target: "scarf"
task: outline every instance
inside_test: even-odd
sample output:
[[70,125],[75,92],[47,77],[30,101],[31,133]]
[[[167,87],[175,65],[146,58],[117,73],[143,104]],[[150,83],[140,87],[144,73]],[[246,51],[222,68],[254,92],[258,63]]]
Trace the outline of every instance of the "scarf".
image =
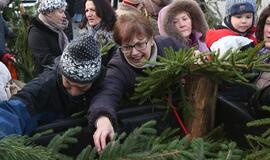
[[106,45],[107,43],[112,42],[114,43],[113,36],[113,35],[112,31],[108,31],[104,28],[102,24],[100,23],[93,27],[94,26],[89,25],[89,23],[87,23],[87,27],[86,25],[87,30],[86,32],[90,35],[92,35],[97,42],[102,46]]
[[66,29],[68,25],[68,20],[65,19],[63,22],[64,23],[58,23],[54,21],[49,17],[45,15],[41,14],[39,14],[38,17],[48,28],[52,30],[58,34],[58,43],[61,50],[62,51],[63,51],[67,44],[68,43],[68,39],[65,33],[64,34],[64,29]]

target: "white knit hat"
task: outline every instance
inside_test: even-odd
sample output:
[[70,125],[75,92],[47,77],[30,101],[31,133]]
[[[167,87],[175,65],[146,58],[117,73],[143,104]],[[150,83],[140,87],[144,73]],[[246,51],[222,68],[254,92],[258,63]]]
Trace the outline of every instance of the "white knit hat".
[[254,0],[226,0],[226,4],[225,8],[226,12],[225,15],[226,17],[229,16],[237,14],[250,12],[255,13],[256,11],[256,1]]
[[38,8],[38,12],[41,13],[46,13],[51,12],[55,10],[60,8],[68,6],[67,5],[67,4],[66,0],[41,0],[41,1]]

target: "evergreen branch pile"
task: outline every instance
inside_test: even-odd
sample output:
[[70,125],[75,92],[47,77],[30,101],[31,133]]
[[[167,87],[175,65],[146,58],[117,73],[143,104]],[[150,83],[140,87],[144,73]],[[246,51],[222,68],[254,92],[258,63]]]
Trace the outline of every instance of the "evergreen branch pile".
[[50,142],[47,147],[47,148],[53,152],[54,152],[57,157],[57,159],[66,159],[64,160],[73,159],[65,155],[60,153],[61,148],[62,149],[66,149],[68,148],[70,144],[74,144],[78,142],[77,138],[73,137],[78,133],[81,132],[82,128],[80,127],[74,127],[76,128],[71,128],[67,130],[67,131],[62,134],[64,135],[59,135],[59,134],[54,137]]
[[[203,138],[195,138],[190,141],[189,137],[179,138],[178,129],[172,129],[168,128],[159,135],[157,135],[157,131],[152,127],[156,124],[156,121],[149,121],[133,131],[131,134],[127,135],[123,133],[117,137],[114,141],[110,142],[104,151],[98,155],[95,149],[88,145],[76,158],[76,160],[144,160],[197,160],[199,159],[204,160],[208,159],[219,160],[223,159],[238,160],[243,159],[245,152],[237,148],[236,143],[221,140],[217,141],[210,140]],[[0,140],[0,159],[7,160],[63,160],[74,159],[63,154],[59,153],[60,148],[65,148],[69,144],[77,141],[72,138],[81,129],[77,127],[76,128],[72,128],[67,131],[61,136],[59,135],[54,138],[47,147],[37,146],[32,143],[30,138],[23,136],[10,136]]]
[[[122,134],[114,141],[109,143],[106,149],[101,154],[98,158],[100,160],[160,160],[199,160],[214,159],[218,160],[224,159],[239,160],[243,158],[244,152],[236,147],[236,144],[233,142],[228,142],[224,141],[220,142],[213,142],[205,140],[202,138],[196,138],[191,141],[188,137],[180,138],[177,135],[178,130],[167,129],[158,136],[156,130],[152,127],[157,123],[154,121],[149,121],[143,125],[139,128],[135,129],[132,133],[128,135]],[[93,157],[89,158],[93,160]]]
[[0,140],[0,159],[3,160],[55,160],[56,158],[55,154],[52,150],[48,150],[46,147],[40,146],[35,146],[35,145],[31,143],[31,138],[24,136],[8,136],[10,137],[6,137]]
[[[247,138],[253,148],[252,152],[245,158],[248,160],[269,160],[270,158],[270,127],[269,129],[270,123],[270,117],[262,119],[261,119],[250,122],[246,125],[251,126],[258,126],[256,127],[262,126],[266,126],[266,131],[259,136],[253,135],[248,135]],[[270,107],[264,106],[263,109],[269,111],[270,113]]]
[[[261,49],[262,45],[257,46],[259,47],[249,49],[245,51],[240,51],[238,50],[234,51],[230,50],[223,55],[224,56],[219,56],[219,54],[213,53],[204,53],[194,56],[194,49],[183,49],[176,52],[169,48],[165,50],[166,56],[164,57],[158,57],[158,62],[152,64],[156,67],[148,68],[144,70],[146,76],[140,77],[138,79],[138,84],[136,85],[134,97],[133,95],[132,100],[140,99],[142,102],[148,99],[153,98],[159,98],[164,96],[168,96],[169,89],[181,86],[181,80],[189,76],[197,76],[206,77],[214,81],[219,82],[225,80],[225,81],[249,84],[250,80],[256,76],[258,71],[270,71],[270,64],[266,64],[262,61],[268,57],[269,57],[269,54],[264,55],[256,53]],[[210,57],[212,58],[205,58]]]
[[[77,143],[77,139],[74,137],[77,133],[81,132],[82,127],[74,127],[76,128],[71,128],[69,129],[61,135],[59,134],[57,135],[52,139],[47,147],[35,145],[33,142],[36,138],[40,136],[40,135],[36,135],[33,137],[22,136],[16,135],[8,136],[2,139],[0,139],[0,159],[3,160],[68,160],[72,160],[73,158],[61,153],[60,152],[61,149],[66,149],[71,144]],[[81,152],[76,160],[85,160],[81,158],[83,158],[90,153],[92,154],[96,153],[94,151],[90,152],[91,148],[87,147]],[[89,153],[85,151],[89,149]],[[52,132],[48,131],[47,134]]]

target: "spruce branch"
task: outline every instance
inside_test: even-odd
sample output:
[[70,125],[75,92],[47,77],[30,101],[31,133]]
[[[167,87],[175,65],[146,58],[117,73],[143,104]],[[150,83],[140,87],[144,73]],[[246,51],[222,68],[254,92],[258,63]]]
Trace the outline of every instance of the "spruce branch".
[[[246,160],[252,160],[256,159],[261,160],[266,159],[264,160],[270,159],[270,127],[269,129],[270,122],[270,118],[263,118],[265,119],[261,119],[257,120],[247,123],[247,126],[257,127],[260,126],[266,126],[266,130],[260,136],[248,135],[246,136],[248,141],[253,149],[250,154],[249,153],[246,157]],[[270,112],[270,106],[263,106],[262,109],[266,110],[266,111]]]
[[45,147],[41,146],[37,146],[33,144],[32,145],[31,138],[24,136],[17,136],[13,135],[4,138],[0,140],[0,159],[3,160],[55,160],[56,158],[55,154],[50,150],[49,150]]
[[[224,56],[220,58],[218,53],[203,53],[196,56],[193,55],[195,49],[183,49],[178,51],[174,51],[170,48],[165,49],[166,57],[158,57],[158,62],[152,63],[155,67],[145,69],[144,71],[146,76],[137,78],[138,83],[136,84],[135,93],[131,99],[134,100],[139,100],[143,102],[149,99],[156,98],[160,98],[168,95],[169,89],[180,84],[179,82],[183,77],[190,76],[197,76],[206,77],[218,83],[224,80],[235,83],[241,83],[251,85],[250,80],[256,76],[257,72],[266,71],[270,71],[270,64],[265,64],[262,60],[269,57],[269,55],[256,54],[261,49],[262,45],[257,46],[259,47],[249,49],[245,51],[241,51],[237,50],[235,51],[229,50]],[[211,60],[205,58],[211,56]]]
[[80,132],[81,132],[82,128],[80,127],[74,127],[76,128],[71,128],[67,130],[67,131],[62,134],[64,135],[57,135],[52,139],[48,145],[48,149],[50,149],[56,153],[60,153],[58,152],[62,149],[64,149],[68,148],[68,145],[71,144],[77,143],[77,139],[73,136]]
[[102,56],[108,54],[109,50],[113,48],[115,45],[115,43],[111,41],[105,44],[103,43],[99,43],[99,45],[100,51]]
[[96,157],[97,153],[95,149],[93,149],[90,145],[86,147],[85,147],[81,152],[76,158],[76,160],[94,160]]
[[[116,137],[114,141],[109,143],[104,152],[103,152],[98,156],[95,149],[88,146],[77,156],[76,160],[109,160],[107,159],[114,160],[177,160],[182,159],[186,160],[190,159],[194,160],[203,159],[201,160],[211,159],[215,160],[224,159],[231,159],[235,160],[243,158],[243,151],[239,150],[235,144],[235,143],[223,141],[216,142],[211,142],[203,138],[199,138],[191,140],[187,137],[180,138],[178,135],[178,130],[167,128],[159,136],[154,128],[153,128],[156,123],[155,121],[149,121],[133,131],[131,134],[127,135],[124,133]],[[72,158],[58,152],[60,147],[57,144],[61,146],[65,143],[70,142],[70,141],[61,140],[59,136],[51,141],[49,147],[37,146],[31,143],[31,138],[21,136],[15,137],[11,136],[0,140],[0,159],[7,160],[47,160],[60,160],[64,159],[67,160]],[[80,130],[77,128],[73,128],[65,132],[62,136],[64,139],[68,139],[73,136]]]
[[51,129],[49,129],[45,131],[40,133],[35,133],[31,138],[33,141],[41,137],[42,136],[43,136],[53,133],[53,130]]
[[215,142],[211,141],[211,142],[206,139],[200,138],[195,138],[191,140],[187,137],[180,138],[176,133],[180,130],[165,129],[159,136],[153,127],[156,122],[155,121],[151,121],[136,129],[130,134],[117,137],[114,142],[110,142],[104,152],[100,155],[99,160],[108,160],[106,159],[115,160],[113,159],[122,160],[177,160],[182,159],[187,160],[189,159],[194,160],[203,159],[201,160],[212,159],[228,159],[239,160],[243,158],[243,151],[237,148],[236,144],[232,142],[223,141]]

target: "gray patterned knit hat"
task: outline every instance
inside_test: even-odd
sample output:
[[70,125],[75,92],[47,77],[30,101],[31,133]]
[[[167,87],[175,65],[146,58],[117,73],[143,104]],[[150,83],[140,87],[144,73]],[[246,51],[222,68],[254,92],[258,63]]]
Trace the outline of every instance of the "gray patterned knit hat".
[[71,41],[67,46],[66,46],[60,59],[60,68],[62,72],[63,75],[70,80],[77,83],[89,83],[95,79],[99,74],[101,70],[101,55],[96,42],[91,35],[85,35]]
[[38,8],[38,12],[43,14],[46,13],[51,12],[55,10],[60,8],[68,6],[67,5],[67,4],[66,0],[41,0],[41,1]]
[[256,1],[254,0],[226,0],[225,11],[226,9],[225,17],[237,14],[250,12],[255,13],[256,11]]

